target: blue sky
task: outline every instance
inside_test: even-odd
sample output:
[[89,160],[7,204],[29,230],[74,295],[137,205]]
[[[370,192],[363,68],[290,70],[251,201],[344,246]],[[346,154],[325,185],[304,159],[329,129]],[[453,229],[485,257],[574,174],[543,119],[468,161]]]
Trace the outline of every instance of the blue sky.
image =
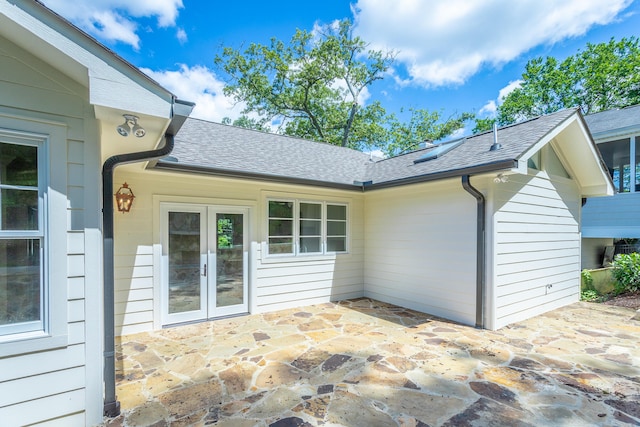
[[215,121],[239,116],[241,108],[222,95],[223,82],[213,63],[214,56],[225,46],[239,48],[252,42],[267,44],[272,36],[287,41],[297,28],[311,30],[316,26],[347,18],[355,22],[355,33],[378,49],[390,48],[398,51],[397,62],[388,77],[370,88],[367,99],[379,99],[389,112],[411,107],[441,111],[445,117],[457,112],[470,111],[486,116],[491,114],[500,96],[515,86],[527,61],[535,56],[550,55],[563,58],[583,48],[587,42],[595,43],[637,35],[640,27],[640,0],[428,0],[353,0],[325,0],[321,2],[295,0],[226,2],[198,0],[77,0],[44,0],[45,4],[89,33],[183,99],[196,102],[194,116]]

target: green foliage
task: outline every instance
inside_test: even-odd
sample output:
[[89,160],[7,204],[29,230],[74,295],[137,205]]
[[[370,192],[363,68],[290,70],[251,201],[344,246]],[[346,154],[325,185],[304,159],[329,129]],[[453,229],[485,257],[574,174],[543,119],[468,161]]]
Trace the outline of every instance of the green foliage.
[[235,126],[265,132],[270,132],[270,128],[267,124],[267,120],[263,118],[264,119],[259,119],[251,118],[246,115],[241,115],[240,117],[232,121],[229,117],[224,117],[222,120],[222,124]]
[[585,290],[594,290],[593,285],[593,278],[589,270],[585,269],[583,269],[581,273],[582,279],[583,282],[585,286]]
[[298,29],[288,44],[274,38],[269,45],[253,44],[243,51],[226,46],[214,61],[227,81],[223,93],[245,104],[244,114],[253,113],[261,118],[256,122],[245,122],[246,127],[260,126],[275,119],[281,123],[279,131],[285,134],[357,149],[378,148],[390,153],[402,152],[425,139],[438,140],[460,128],[471,115],[460,115],[440,124],[440,114],[412,108],[409,123],[401,123],[394,114],[388,114],[379,102],[363,103],[370,86],[386,76],[395,59],[395,51],[370,50],[365,40],[353,36],[351,22],[345,20],[312,33]]
[[[596,44],[588,43],[584,51],[580,51],[561,62],[552,57],[540,57],[530,60],[526,65],[523,73],[521,86],[507,95],[498,109],[497,121],[501,126],[567,108],[580,107],[583,113],[587,114],[615,108],[621,108],[640,103],[640,53],[639,38],[631,37],[616,41],[612,38],[609,42]],[[487,122],[478,120],[475,128],[486,130]]]
[[219,249],[226,248],[231,248],[233,245],[233,224],[231,220],[226,218],[222,218],[217,220],[217,229],[218,247]]
[[483,133],[484,132],[492,130],[493,126],[497,121],[495,118],[476,118],[475,122],[475,126],[472,131],[473,134]]
[[601,295],[595,290],[593,289],[589,289],[581,292],[581,301],[592,302],[593,302],[597,301],[601,299]]
[[617,254],[612,264],[612,274],[616,281],[616,290],[618,293],[629,292],[635,292],[640,290],[640,253],[632,253],[630,254]]
[[430,112],[427,110],[410,108],[411,115],[409,121],[405,122],[401,122],[392,114],[388,121],[388,135],[387,139],[388,143],[385,149],[386,154],[391,156],[414,150],[418,148],[418,144],[424,141],[437,141],[447,137],[463,127],[465,122],[474,118],[474,114],[464,113],[451,117],[443,122],[440,112]]

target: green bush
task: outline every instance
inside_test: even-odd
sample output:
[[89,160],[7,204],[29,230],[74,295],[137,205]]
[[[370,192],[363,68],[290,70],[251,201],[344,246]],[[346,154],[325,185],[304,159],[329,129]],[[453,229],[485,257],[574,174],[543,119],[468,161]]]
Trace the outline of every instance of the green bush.
[[601,299],[601,295],[595,290],[589,289],[591,290],[585,290],[581,292],[581,301],[592,302],[597,301]]
[[617,254],[612,265],[612,274],[616,281],[616,290],[618,293],[629,292],[635,292],[640,290],[640,253],[632,253],[630,254]]
[[586,269],[583,269],[581,273],[582,278],[584,285],[584,289],[587,290],[594,290],[593,283],[593,278],[590,271]]

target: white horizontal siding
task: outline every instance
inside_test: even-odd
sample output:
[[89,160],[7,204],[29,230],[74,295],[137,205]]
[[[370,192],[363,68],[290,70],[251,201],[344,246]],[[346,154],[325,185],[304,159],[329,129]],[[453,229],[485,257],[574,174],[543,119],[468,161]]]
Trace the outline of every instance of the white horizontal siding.
[[10,426],[29,425],[39,423],[45,421],[53,421],[58,418],[65,418],[65,427],[79,426],[84,426],[85,393],[83,389],[77,389],[39,399],[32,400],[0,409],[3,425]]
[[571,180],[557,178],[550,179],[546,173],[542,172],[534,176],[511,175],[509,182],[496,184],[493,188],[493,205],[495,209],[493,216],[494,241],[493,292],[495,308],[492,328],[498,328],[510,323],[528,318],[578,300],[579,292],[580,256],[580,236],[579,217],[580,199],[578,189]]
[[23,402],[36,399],[42,396],[53,395],[65,392],[71,389],[79,389],[83,387],[84,366],[77,367],[19,379],[0,383],[0,407],[5,407],[13,404],[16,402]]
[[[154,259],[153,244],[160,245],[158,207],[153,200],[211,205],[251,206],[249,230],[253,261],[250,261],[250,311],[263,312],[361,296],[363,295],[363,260],[364,256],[363,209],[363,196],[358,193],[306,187],[262,183],[251,181],[225,179],[191,174],[187,175],[149,171],[142,174],[123,167],[115,178],[116,182],[127,182],[135,192],[136,197],[131,213],[115,217],[115,262],[116,334],[121,335],[151,330],[159,319],[161,289],[159,260]],[[266,231],[265,204],[267,196],[347,202],[349,206],[349,254],[315,257],[263,257],[262,248],[265,244]]]
[[[87,272],[87,258],[99,258],[101,246],[86,247],[86,230],[91,227],[97,228],[100,220],[99,203],[99,148],[94,142],[98,137],[97,125],[90,106],[86,89],[54,68],[0,37],[0,84],[3,95],[0,101],[0,113],[6,113],[12,117],[24,117],[26,123],[36,126],[57,123],[62,130],[60,138],[53,136],[49,139],[50,175],[50,199],[60,197],[65,201],[55,210],[48,211],[52,233],[66,230],[66,239],[50,239],[47,243],[55,254],[66,254],[61,262],[57,262],[52,268],[66,271],[66,280],[51,280],[50,287],[66,287],[67,303],[51,307],[52,313],[64,309],[67,319],[67,337],[66,346],[0,358],[0,424],[8,426],[41,423],[48,425],[82,426],[101,417],[101,413],[87,417],[85,410],[87,403],[87,358],[96,359],[100,356],[99,350],[88,355],[87,336],[100,343],[99,319],[91,320],[96,328],[87,329],[86,310],[98,311],[96,307],[86,308],[87,284],[99,289],[101,273],[97,268]],[[89,373],[92,377],[101,378],[101,370]],[[102,397],[99,390],[95,400],[101,401]],[[92,141],[91,149],[86,145],[86,140]]]
[[75,367],[82,366],[84,362],[84,344],[70,345],[66,348],[42,352],[32,353],[15,357],[11,357],[0,360],[0,382],[9,381],[17,379],[40,375],[41,374]]
[[366,250],[365,255],[365,295],[383,301],[429,313],[468,324],[475,324],[476,225],[476,203],[474,198],[463,190],[459,179],[444,182],[430,183],[370,192],[366,194],[365,213]]
[[[348,193],[336,193],[336,197],[348,197],[352,200],[349,204],[349,253],[328,256],[310,257],[301,256],[284,258],[266,255],[262,249],[266,246],[263,239],[257,254],[256,273],[256,312],[265,312],[363,296],[363,268],[364,246],[363,225],[363,204],[361,195]],[[332,201],[330,192],[326,197],[326,201]],[[263,217],[259,217],[260,224],[265,222]]]

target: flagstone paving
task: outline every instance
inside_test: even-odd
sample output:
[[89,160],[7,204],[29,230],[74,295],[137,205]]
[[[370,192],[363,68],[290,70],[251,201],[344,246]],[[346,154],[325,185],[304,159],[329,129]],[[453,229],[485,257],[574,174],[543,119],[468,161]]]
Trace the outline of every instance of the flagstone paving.
[[117,360],[117,394],[122,406],[122,416],[105,422],[105,426],[262,426],[277,427],[300,426],[393,426],[412,427],[435,426],[599,426],[640,425],[640,321],[633,310],[596,304],[577,303],[496,331],[480,330],[366,298],[262,314],[213,321],[122,337]]

